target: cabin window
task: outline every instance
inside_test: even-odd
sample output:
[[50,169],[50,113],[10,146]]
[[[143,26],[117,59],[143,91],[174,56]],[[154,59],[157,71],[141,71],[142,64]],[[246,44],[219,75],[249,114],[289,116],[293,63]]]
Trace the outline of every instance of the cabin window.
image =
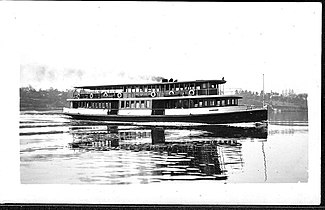
[[215,106],[215,100],[214,99],[210,99],[210,106]]
[[238,99],[235,99],[235,105],[238,105]]
[[145,108],[145,102],[143,101],[141,101],[141,108]]
[[184,84],[180,84],[180,89],[181,91],[184,90]]
[[126,108],[130,108],[130,102],[128,101],[126,101]]
[[135,108],[135,102],[133,101],[131,101],[131,108]]
[[198,84],[196,87],[197,90],[200,90],[200,86]]
[[102,108],[101,104],[102,105],[99,101],[98,105],[100,105],[97,107]]
[[207,84],[205,83],[202,84],[202,89],[206,89],[207,88]]
[[192,99],[190,99],[190,105],[189,103],[191,109],[192,108],[194,107],[194,100]]
[[121,101],[121,108],[125,108],[125,101]]
[[167,109],[169,109],[170,108],[169,103],[168,101],[165,101],[164,107]]
[[146,86],[144,86],[144,92],[148,92],[148,87]]
[[176,100],[172,100],[171,103],[172,107],[171,105],[172,108],[177,108],[177,101]]
[[136,101],[136,108],[140,108],[140,102],[138,101]]
[[194,107],[198,107],[198,100],[196,98],[194,101]]
[[207,107],[208,105],[208,100],[204,100],[204,106]]
[[177,103],[177,108],[182,108],[183,106],[182,102],[184,102],[182,100],[178,100]]
[[231,105],[231,99],[228,99],[227,105]]
[[199,107],[202,107],[203,105],[203,101],[201,100],[199,100]]
[[150,101],[146,101],[146,107],[149,108],[150,108]]
[[221,106],[225,106],[225,100],[221,100]]
[[189,101],[187,100],[183,100],[183,108],[189,108]]

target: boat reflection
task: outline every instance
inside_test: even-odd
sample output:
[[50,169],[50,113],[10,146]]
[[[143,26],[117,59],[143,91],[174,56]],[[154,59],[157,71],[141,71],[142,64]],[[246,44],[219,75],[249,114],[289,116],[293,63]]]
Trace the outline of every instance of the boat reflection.
[[267,127],[257,128],[249,128],[211,125],[184,127],[172,127],[138,126],[104,125],[97,124],[93,125],[84,125],[78,125],[70,126],[70,133],[74,139],[69,145],[72,149],[91,150],[102,150],[106,151],[117,150],[126,150],[134,152],[150,152],[151,156],[151,160],[155,163],[155,168],[151,169],[151,174],[160,180],[204,180],[208,179],[219,180],[223,180],[227,179],[227,171],[232,170],[240,170],[244,167],[241,152],[241,144],[237,141],[243,138],[256,138],[266,140],[267,134]]

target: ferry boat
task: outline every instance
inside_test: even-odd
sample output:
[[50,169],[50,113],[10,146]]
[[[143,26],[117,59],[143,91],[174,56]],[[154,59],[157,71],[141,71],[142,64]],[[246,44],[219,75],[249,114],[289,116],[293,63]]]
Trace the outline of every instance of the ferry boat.
[[72,98],[68,100],[70,107],[63,109],[63,113],[77,119],[129,122],[180,122],[197,123],[220,124],[236,123],[259,122],[265,123],[267,120],[267,108],[254,108],[250,106],[240,105],[238,101],[243,97],[236,95],[228,94],[224,94],[223,87],[226,82],[223,77],[221,80],[206,80],[184,81],[180,82],[172,79],[164,79],[160,82],[145,84],[130,84],[112,85],[90,86],[81,86],[75,87]]

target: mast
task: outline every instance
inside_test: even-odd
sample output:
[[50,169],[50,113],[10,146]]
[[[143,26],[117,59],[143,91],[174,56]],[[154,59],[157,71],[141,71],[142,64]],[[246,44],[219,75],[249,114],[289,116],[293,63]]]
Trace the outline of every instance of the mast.
[[265,95],[264,92],[264,72],[263,75],[263,109],[265,104],[264,95]]

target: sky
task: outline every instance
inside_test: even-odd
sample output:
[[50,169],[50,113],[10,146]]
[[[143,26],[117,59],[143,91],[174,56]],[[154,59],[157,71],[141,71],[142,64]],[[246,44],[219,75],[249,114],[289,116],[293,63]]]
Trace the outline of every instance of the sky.
[[161,77],[178,79],[178,81],[185,81],[201,79],[220,79],[224,77],[227,82],[225,88],[261,91],[263,87],[263,73],[265,92],[273,91],[281,93],[283,89],[292,89],[297,93],[306,93],[319,74],[321,65],[321,3],[257,3],[179,2],[52,2],[26,2],[17,6],[12,14],[18,27],[18,40],[20,87],[32,86],[36,88],[50,88],[67,89],[82,85],[98,85],[151,82]]

